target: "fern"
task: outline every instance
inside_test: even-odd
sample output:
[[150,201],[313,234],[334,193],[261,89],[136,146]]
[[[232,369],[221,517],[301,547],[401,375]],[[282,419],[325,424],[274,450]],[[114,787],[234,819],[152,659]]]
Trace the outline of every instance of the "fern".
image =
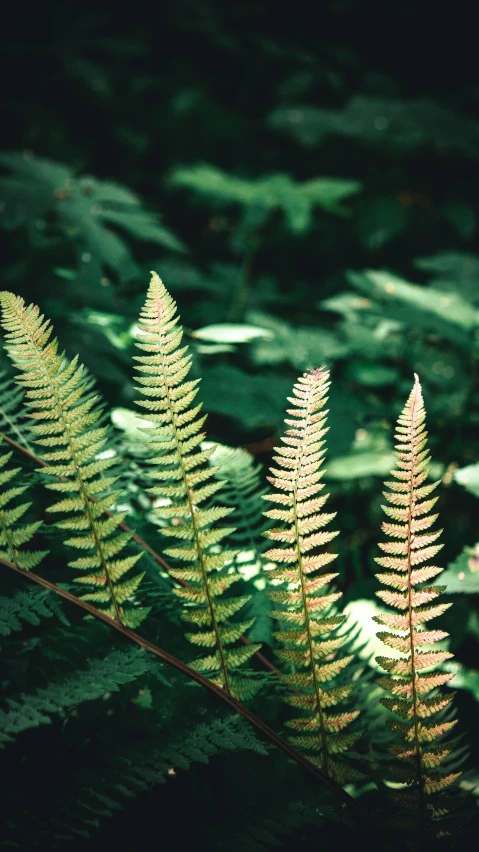
[[316,548],[331,541],[337,534],[323,529],[336,514],[320,512],[329,495],[318,496],[324,487],[320,481],[324,473],[321,467],[325,451],[326,417],[325,405],[329,374],[327,370],[320,368],[303,375],[294,386],[293,397],[288,398],[293,407],[287,413],[292,416],[284,421],[290,427],[282,439],[284,446],[277,448],[274,460],[280,467],[271,469],[269,480],[278,491],[264,498],[279,505],[265,514],[282,525],[267,532],[267,537],[280,545],[267,551],[265,557],[280,565],[268,571],[272,580],[287,584],[287,588],[269,591],[271,599],[282,607],[272,615],[288,625],[274,635],[285,647],[277,651],[279,658],[300,671],[283,675],[284,681],[296,691],[286,698],[287,703],[304,711],[304,715],[286,723],[300,734],[291,738],[294,745],[306,751],[309,757],[331,777],[341,782],[354,775],[339,756],[355,742],[355,735],[343,731],[360,711],[348,712],[333,710],[351,691],[351,685],[336,687],[329,684],[351,660],[351,656],[339,657],[335,654],[343,642],[343,636],[333,635],[345,617],[331,612],[332,605],[342,593],[326,589],[337,573],[320,573],[337,555],[329,552],[315,553]]
[[76,357],[70,364],[58,350],[58,340],[52,337],[53,328],[34,305],[26,306],[23,299],[4,291],[0,296],[3,311],[2,322],[9,344],[9,354],[19,372],[18,382],[26,388],[26,402],[30,416],[34,422],[31,429],[35,442],[46,449],[40,457],[47,464],[41,471],[47,476],[46,487],[62,494],[62,499],[49,507],[48,511],[67,515],[55,525],[71,534],[65,543],[88,553],[68,564],[81,574],[74,579],[83,588],[90,588],[83,598],[102,606],[108,615],[131,627],[137,626],[146,615],[147,609],[133,606],[131,599],[144,575],[136,574],[125,579],[142,554],[121,555],[131,537],[130,533],[117,532],[124,515],[117,513],[102,517],[113,505],[121,492],[108,492],[115,479],[105,475],[113,459],[97,458],[106,441],[106,428],[97,426],[102,412],[95,407],[96,397],[87,392],[89,379],[84,380],[83,366],[78,366]]
[[143,792],[148,792],[154,784],[164,783],[167,779],[175,776],[179,770],[187,771],[193,763],[207,764],[212,756],[227,752],[252,751],[265,756],[268,752],[240,717],[217,719],[208,724],[201,724],[183,734],[181,740],[165,742],[156,746],[150,741],[117,749],[102,773],[80,777],[82,792],[76,799],[72,816],[77,820],[82,818],[90,824],[99,817],[113,816],[114,812],[120,809],[124,800],[132,798]]
[[69,626],[69,622],[63,612],[59,599],[50,591],[40,588],[34,588],[27,591],[20,590],[11,597],[0,597],[0,636],[8,636],[13,632],[22,630],[22,622],[35,626],[39,625],[42,618],[49,618],[55,615],[65,626]]
[[235,670],[250,658],[259,646],[253,645],[229,648],[250,626],[251,622],[226,623],[248,601],[248,595],[221,599],[224,592],[241,577],[231,566],[236,553],[228,550],[221,551],[218,546],[233,529],[216,526],[216,522],[231,514],[232,508],[209,505],[208,509],[202,505],[221,488],[221,482],[214,479],[208,460],[214,448],[200,449],[205,436],[201,430],[206,418],[199,416],[201,405],[191,406],[197,394],[197,380],[185,381],[190,369],[191,358],[186,347],[180,348],[182,333],[174,302],[156,273],[153,273],[146,301],[139,320],[139,348],[148,354],[137,357],[140,387],[144,398],[139,403],[147,412],[153,427],[146,430],[149,444],[154,454],[151,460],[156,466],[152,477],[158,483],[147,490],[160,504],[156,510],[159,516],[169,520],[169,524],[161,530],[164,534],[179,539],[181,543],[165,552],[186,567],[173,567],[172,576],[189,584],[174,590],[186,603],[182,618],[200,629],[186,636],[196,646],[214,649],[212,653],[194,662],[197,670],[207,673],[228,692],[245,698],[253,688],[253,681],[238,678]]
[[[113,750],[100,755],[100,765],[95,767],[95,771],[85,770],[76,773],[71,790],[55,791],[55,815],[50,824],[39,825],[38,815],[30,811],[24,818],[20,828],[26,848],[41,847],[48,841],[48,848],[64,848],[64,843],[80,837],[90,839],[96,829],[101,828],[104,819],[112,818],[136,797],[150,794],[155,784],[178,783],[178,774],[189,770],[193,764],[208,764],[211,758],[221,754],[251,751],[266,757],[268,752],[239,715],[200,724],[189,730],[182,731],[181,738],[170,737],[162,741],[157,734],[143,736],[139,741],[117,743]],[[18,845],[19,839],[18,825],[10,833],[12,844]],[[94,747],[96,757],[99,751],[97,742]]]
[[28,490],[26,485],[18,485],[4,490],[4,486],[19,474],[21,468],[9,468],[7,463],[11,460],[12,452],[0,455],[0,556],[11,562],[18,568],[29,570],[36,567],[48,551],[39,551],[23,550],[23,545],[27,544],[42,525],[41,521],[25,524],[17,524],[24,515],[32,504],[28,502],[18,505],[9,505]]
[[[391,749],[398,762],[392,766],[393,779],[408,786],[395,792],[395,798],[414,815],[421,845],[428,825],[447,810],[446,804],[435,801],[435,795],[454,784],[460,773],[445,770],[441,766],[451,754],[451,747],[441,739],[456,724],[443,713],[452,700],[452,694],[446,697],[439,694],[438,687],[452,679],[454,675],[437,670],[438,665],[453,655],[437,646],[448,634],[441,630],[426,627],[427,623],[444,612],[451,604],[437,602],[438,596],[446,587],[428,584],[443,571],[439,566],[427,564],[443,546],[435,543],[442,530],[430,531],[438,516],[431,512],[438,498],[430,496],[439,483],[426,484],[430,468],[430,459],[425,428],[425,413],[420,383],[416,374],[414,387],[398,420],[396,434],[396,468],[391,473],[395,480],[385,483],[388,490],[385,494],[388,504],[383,508],[390,521],[383,523],[382,528],[389,540],[379,545],[385,554],[375,560],[387,572],[376,575],[385,588],[376,594],[397,612],[376,616],[375,620],[388,629],[378,635],[385,645],[397,652],[395,656],[377,657],[378,662],[388,674],[379,683],[392,697],[381,698],[382,704],[397,717],[388,721],[389,726],[402,742]],[[407,822],[411,823],[411,813],[407,813]]]
[[217,445],[214,453],[213,464],[216,477],[222,481],[221,497],[226,506],[233,509],[231,519],[235,524],[235,529],[230,535],[230,539],[234,546],[240,550],[242,558],[241,563],[244,564],[244,554],[249,553],[250,557],[247,563],[261,564],[266,544],[263,537],[266,530],[271,524],[266,522],[262,514],[263,507],[262,498],[267,491],[261,480],[262,466],[256,463],[254,457],[244,449]]
[[29,441],[30,437],[21,406],[24,395],[22,390],[17,387],[4,368],[0,366],[0,433],[4,433],[15,440],[27,449],[32,450]]
[[158,663],[142,650],[130,649],[126,651],[113,651],[104,658],[90,661],[86,668],[77,670],[57,681],[52,681],[32,694],[23,694],[15,698],[6,698],[7,710],[0,710],[0,744],[9,742],[18,734],[30,728],[50,723],[52,715],[61,713],[82,703],[102,698],[108,693],[118,691],[120,685],[132,682],[154,668],[158,668]]

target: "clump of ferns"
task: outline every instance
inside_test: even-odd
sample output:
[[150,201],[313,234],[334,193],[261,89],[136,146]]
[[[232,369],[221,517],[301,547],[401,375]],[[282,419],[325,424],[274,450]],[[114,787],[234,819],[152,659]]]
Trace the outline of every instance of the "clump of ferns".
[[435,543],[443,530],[431,530],[439,515],[431,513],[438,498],[430,496],[439,483],[429,483],[430,462],[425,425],[425,410],[418,376],[396,427],[396,467],[391,473],[393,479],[387,482],[385,495],[388,505],[382,507],[389,520],[381,526],[388,540],[379,544],[384,554],[375,559],[386,572],[376,575],[385,588],[377,592],[378,596],[395,611],[374,617],[386,630],[377,635],[395,655],[376,658],[387,674],[379,683],[390,694],[380,700],[391,714],[387,723],[397,739],[390,749],[396,760],[390,765],[390,776],[393,782],[392,798],[404,809],[399,822],[413,830],[419,848],[438,831],[436,821],[451,811],[451,790],[461,773],[449,764],[455,759],[455,742],[447,742],[447,735],[455,724],[451,707],[454,694],[443,695],[438,688],[452,679],[453,674],[441,671],[440,664],[453,656],[440,645],[449,635],[440,629],[430,629],[427,623],[441,615],[452,604],[436,602],[445,587],[429,583],[444,569],[430,562],[443,546]]
[[102,415],[95,394],[91,393],[91,379],[75,357],[70,363],[60,350],[51,325],[34,305],[27,306],[22,298],[4,291],[0,296],[2,311],[2,325],[6,333],[7,351],[17,371],[17,383],[25,389],[25,403],[31,423],[32,442],[42,448],[39,456],[44,464],[41,472],[46,488],[61,493],[61,499],[46,509],[64,517],[56,523],[56,528],[69,535],[64,544],[85,554],[68,563],[77,573],[73,580],[82,591],[83,599],[100,606],[106,614],[129,627],[137,627],[149,611],[138,605],[134,597],[144,575],[133,570],[142,553],[124,554],[132,533],[118,530],[125,514],[112,511],[121,491],[111,490],[117,478],[107,474],[114,461],[114,456],[106,458],[104,452],[107,439],[107,427],[99,424]]
[[273,459],[279,467],[272,467],[269,479],[275,491],[264,498],[277,505],[265,514],[281,525],[266,532],[267,537],[278,545],[268,550],[264,556],[277,566],[268,570],[272,582],[283,584],[281,588],[270,590],[269,595],[278,608],[272,615],[281,622],[281,629],[274,634],[281,646],[276,653],[290,670],[281,677],[290,690],[285,699],[289,705],[300,710],[302,715],[288,721],[287,725],[299,733],[291,738],[292,743],[299,748],[330,777],[340,782],[359,779],[363,776],[344,762],[343,755],[356,742],[357,734],[344,731],[358,715],[358,710],[339,709],[352,691],[352,683],[337,684],[337,676],[352,660],[352,655],[342,656],[338,653],[345,639],[338,631],[345,618],[333,607],[342,593],[329,587],[338,574],[323,571],[336,557],[335,553],[318,549],[331,541],[338,533],[324,529],[336,514],[322,511],[329,495],[322,494],[323,484],[327,411],[325,407],[330,373],[323,367],[302,375],[294,386],[286,421],[287,429]]
[[164,551],[175,562],[170,574],[182,584],[174,590],[184,603],[183,619],[196,627],[195,632],[187,633],[187,638],[197,647],[211,649],[211,653],[194,661],[195,668],[209,676],[228,693],[240,698],[248,698],[257,690],[255,678],[248,678],[239,670],[261,646],[255,644],[237,645],[238,641],[251,626],[253,621],[230,621],[249,599],[250,595],[222,596],[240,577],[234,566],[236,551],[222,547],[225,538],[234,533],[234,528],[221,526],[220,522],[232,513],[233,508],[217,505],[211,500],[223,485],[214,476],[209,460],[215,447],[204,447],[205,434],[202,430],[206,417],[200,415],[202,404],[195,404],[198,380],[187,380],[191,365],[191,357],[186,346],[181,346],[183,333],[174,301],[156,273],[152,273],[147,299],[139,318],[138,347],[144,354],[136,357],[139,386],[143,397],[139,402],[152,426],[144,431],[151,450],[152,478],[155,484],[146,491],[156,502],[155,513],[165,524],[160,530],[162,534],[179,540],[179,544]]

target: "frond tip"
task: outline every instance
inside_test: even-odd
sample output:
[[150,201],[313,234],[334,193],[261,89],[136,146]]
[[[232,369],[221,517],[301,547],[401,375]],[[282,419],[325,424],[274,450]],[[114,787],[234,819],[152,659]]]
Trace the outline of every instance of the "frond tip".
[[152,426],[146,429],[147,440],[152,452],[151,462],[156,466],[151,476],[157,483],[147,491],[158,501],[157,515],[168,522],[161,529],[163,534],[179,540],[178,545],[164,551],[176,561],[170,573],[183,584],[174,591],[185,603],[183,619],[199,628],[186,636],[194,645],[210,649],[211,653],[193,663],[198,670],[208,674],[228,692],[238,697],[248,697],[254,685],[237,670],[260,646],[228,647],[237,641],[253,622],[229,622],[230,618],[249,600],[249,596],[223,597],[224,592],[241,577],[233,568],[235,552],[220,548],[221,542],[235,529],[217,526],[217,522],[231,514],[234,508],[211,505],[210,498],[222,487],[208,461],[215,447],[201,448],[205,435],[202,430],[206,417],[200,416],[201,404],[192,406],[197,394],[197,380],[187,381],[191,365],[191,357],[186,346],[180,347],[183,335],[175,303],[156,273],[152,274],[146,302],[140,315],[138,348],[146,354],[136,357],[139,384],[143,398],[137,403],[145,409]]
[[294,745],[308,752],[308,757],[333,778],[341,782],[354,779],[354,774],[339,756],[353,744],[355,735],[343,731],[359,713],[338,710],[337,705],[349,695],[352,686],[330,684],[353,658],[336,656],[344,638],[337,635],[337,629],[345,618],[333,611],[332,605],[342,594],[327,588],[338,574],[322,572],[337,556],[328,550],[317,552],[317,548],[330,542],[338,532],[325,530],[335,514],[321,511],[328,498],[327,494],[319,494],[324,487],[322,483],[327,413],[324,409],[329,382],[329,372],[322,367],[302,375],[294,386],[285,423],[289,426],[273,459],[279,467],[272,467],[269,480],[276,491],[264,497],[278,506],[264,513],[282,526],[266,531],[266,536],[279,545],[265,552],[265,557],[280,566],[270,569],[270,578],[283,586],[269,592],[270,598],[281,606],[272,614],[286,626],[274,635],[285,646],[278,651],[279,657],[291,666],[292,673],[283,675],[283,679],[295,692],[286,698],[287,703],[304,711],[302,717],[293,719],[286,723],[299,734],[291,738]]
[[438,687],[452,679],[453,674],[433,671],[439,664],[453,655],[437,646],[448,634],[442,631],[429,629],[427,623],[444,612],[451,605],[434,603],[444,587],[428,583],[443,571],[439,566],[428,564],[443,546],[435,543],[442,531],[430,530],[438,516],[430,513],[438,498],[428,499],[439,483],[427,483],[430,469],[430,458],[425,427],[425,411],[419,378],[415,373],[415,382],[397,425],[396,434],[396,469],[390,472],[393,480],[385,483],[387,505],[382,508],[395,523],[386,522],[381,526],[389,540],[379,544],[383,554],[375,560],[386,572],[376,575],[385,588],[375,593],[397,613],[377,615],[374,620],[388,629],[378,635],[384,644],[396,652],[394,657],[378,657],[378,662],[388,675],[379,682],[393,697],[383,698],[382,702],[394,716],[387,723],[402,742],[390,749],[401,764],[390,767],[393,779],[407,784],[410,788],[401,800],[415,813],[417,834],[424,840],[429,825],[437,813],[437,806],[430,797],[454,784],[460,774],[440,767],[451,755],[452,747],[438,742],[455,724],[446,709],[452,700],[452,695],[445,698],[439,694]]

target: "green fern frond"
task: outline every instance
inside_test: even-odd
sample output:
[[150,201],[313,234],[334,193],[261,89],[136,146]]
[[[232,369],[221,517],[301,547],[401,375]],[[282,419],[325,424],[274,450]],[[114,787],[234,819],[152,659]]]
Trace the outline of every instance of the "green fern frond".
[[117,692],[120,686],[131,682],[158,667],[158,662],[142,650],[130,649],[126,651],[113,651],[104,658],[90,661],[85,669],[77,669],[72,673],[37,690],[33,693],[20,695],[16,698],[6,698],[7,710],[0,710],[0,748],[24,730],[51,722],[51,717],[67,709],[85,702],[99,699],[111,692]]
[[58,340],[52,337],[52,326],[34,305],[27,306],[22,298],[4,291],[0,296],[2,308],[2,324],[7,334],[8,352],[19,373],[17,381],[25,388],[28,413],[33,422],[31,429],[35,443],[44,448],[40,458],[47,464],[42,470],[46,487],[60,493],[61,499],[47,510],[67,516],[56,523],[56,527],[69,533],[66,544],[83,551],[84,555],[68,564],[79,573],[75,579],[81,589],[88,592],[81,597],[102,607],[109,616],[130,627],[136,627],[145,617],[147,610],[133,605],[132,597],[140,584],[143,575],[130,572],[141,555],[125,556],[123,552],[132,534],[117,531],[124,516],[116,512],[105,519],[104,513],[111,510],[120,493],[107,491],[116,479],[105,474],[113,460],[98,457],[106,442],[106,428],[98,425],[101,412],[96,405],[97,397],[88,393],[89,381],[76,357],[70,364],[58,350]]
[[226,506],[233,510],[231,519],[235,524],[235,529],[229,537],[235,547],[244,551],[251,551],[259,561],[266,546],[263,536],[270,523],[265,521],[262,514],[263,510],[262,496],[267,492],[262,482],[262,466],[256,463],[254,457],[244,449],[217,444],[212,461],[216,477],[222,481],[221,497]]
[[436,600],[445,587],[428,582],[441,573],[442,568],[428,564],[443,546],[436,543],[441,531],[430,530],[438,516],[431,513],[438,497],[430,497],[439,483],[427,483],[430,467],[423,398],[420,384],[416,374],[415,383],[396,427],[396,467],[391,473],[393,480],[385,483],[387,489],[384,493],[389,505],[382,507],[390,520],[382,524],[382,529],[389,539],[379,544],[384,555],[376,558],[376,562],[385,570],[376,576],[385,588],[375,593],[398,612],[376,616],[375,620],[387,629],[377,635],[386,646],[395,650],[395,656],[377,657],[378,662],[388,674],[379,682],[392,696],[380,700],[393,715],[387,724],[402,742],[391,749],[398,762],[391,767],[392,778],[408,786],[395,792],[395,798],[414,814],[416,830],[422,844],[428,826],[439,813],[434,794],[454,785],[460,773],[443,768],[452,750],[442,739],[456,722],[444,715],[453,695],[442,697],[437,689],[455,675],[437,671],[437,667],[452,655],[437,645],[449,635],[441,630],[430,629],[429,622],[444,612],[451,604],[437,604]]
[[[139,739],[137,734],[128,742],[116,742],[114,749],[101,751],[97,742],[94,753],[99,763],[94,769],[83,770],[75,774],[74,782],[70,789],[56,790],[52,818],[47,820],[43,811],[41,820],[34,811],[24,815],[20,831],[26,848],[36,847],[65,849],[65,843],[80,838],[91,839],[96,829],[101,829],[104,819],[113,818],[135,798],[151,795],[154,785],[178,781],[178,775],[189,770],[195,764],[207,764],[217,755],[249,751],[265,756],[269,753],[240,716],[232,716],[197,725],[182,732],[181,738],[169,735],[165,740],[158,736],[158,727]],[[20,826],[10,823],[11,846],[18,848]]]
[[197,381],[187,381],[191,360],[187,347],[180,347],[183,334],[174,302],[156,273],[152,273],[147,299],[139,319],[139,348],[147,354],[137,357],[140,387],[144,398],[139,403],[146,411],[153,428],[146,428],[147,439],[153,453],[152,463],[156,466],[151,478],[157,483],[147,491],[160,503],[156,510],[159,516],[170,520],[161,532],[179,540],[178,546],[165,550],[181,567],[173,567],[172,576],[189,584],[174,590],[185,603],[183,618],[200,629],[196,633],[187,633],[187,638],[196,645],[212,649],[211,653],[194,663],[197,669],[209,675],[228,692],[239,697],[247,695],[250,687],[237,676],[235,670],[248,660],[259,646],[252,645],[229,648],[249,626],[249,622],[225,623],[249,600],[248,596],[222,598],[223,593],[241,577],[233,568],[234,551],[221,550],[219,546],[232,529],[217,526],[217,522],[231,514],[232,508],[203,504],[221,488],[222,482],[215,480],[208,462],[214,448],[200,449],[205,436],[202,430],[206,417],[200,416],[201,404],[192,406],[197,394]]
[[0,432],[15,440],[27,449],[31,451],[31,447],[29,442],[31,438],[24,414],[24,410],[22,406],[24,396],[23,392],[14,382],[4,367],[0,367]]
[[19,524],[18,522],[25,514],[32,504],[28,502],[17,504],[17,498],[24,494],[27,489],[26,485],[4,488],[13,479],[18,476],[21,468],[12,468],[8,467],[12,452],[0,454],[0,556],[14,564],[18,568],[28,570],[37,566],[41,561],[48,551],[32,551],[23,549],[42,525],[42,521],[36,522]]
[[60,600],[51,592],[42,588],[34,588],[27,591],[20,590],[11,597],[0,597],[0,636],[8,636],[12,633],[22,630],[22,622],[35,626],[39,625],[42,618],[49,618],[55,615],[66,627],[70,624],[63,612]]
[[319,494],[325,486],[320,482],[324,472],[321,468],[326,450],[324,438],[327,431],[325,406],[330,372],[322,368],[303,374],[294,386],[285,423],[289,426],[274,459],[278,467],[272,467],[270,481],[276,491],[265,498],[276,505],[266,513],[268,517],[281,522],[281,526],[267,531],[267,538],[279,544],[266,552],[265,557],[279,566],[269,571],[269,576],[284,585],[269,592],[270,598],[281,606],[272,614],[286,625],[274,635],[285,646],[277,652],[280,659],[289,664],[292,672],[282,676],[295,693],[286,698],[286,702],[305,711],[301,717],[290,720],[287,724],[299,733],[290,740],[331,777],[342,782],[353,775],[339,756],[354,743],[355,736],[343,731],[358,716],[358,711],[346,712],[336,707],[350,693],[351,687],[330,684],[353,658],[336,655],[344,640],[335,633],[345,617],[332,612],[332,605],[341,595],[327,587],[338,574],[321,572],[337,555],[327,551],[317,552],[317,548],[331,541],[338,534],[325,529],[335,513],[321,512],[328,496]]

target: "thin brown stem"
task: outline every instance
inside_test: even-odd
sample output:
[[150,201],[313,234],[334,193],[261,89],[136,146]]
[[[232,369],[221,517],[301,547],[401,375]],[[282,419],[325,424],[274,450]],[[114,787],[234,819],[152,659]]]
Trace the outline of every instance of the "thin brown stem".
[[91,616],[102,622],[142,648],[153,654],[164,662],[211,692],[220,700],[225,703],[248,722],[261,734],[288,757],[316,778],[343,801],[358,818],[372,824],[372,816],[363,808],[361,804],[327,776],[312,763],[245,706],[220,687],[180,660],[91,605],[33,572],[21,569],[0,556],[0,564],[20,574],[31,581],[40,585],[80,608]]
[[[125,532],[131,534],[132,539],[137,543],[139,547],[148,552],[156,562],[164,569],[166,573],[170,574],[171,568],[168,562],[149,545],[146,541],[131,530],[129,526],[122,521],[118,526]],[[47,463],[20,444],[6,435],[0,433],[3,440],[7,443],[15,450],[23,454],[38,467],[46,467]],[[279,674],[279,670],[259,651],[255,651],[254,657],[264,668],[275,674]],[[189,586],[188,582],[169,576],[172,580],[182,586]],[[244,636],[239,639],[245,645],[251,644],[247,637]],[[115,513],[107,511],[103,514],[108,517]],[[89,495],[89,499],[92,503],[96,502],[94,497]]]

